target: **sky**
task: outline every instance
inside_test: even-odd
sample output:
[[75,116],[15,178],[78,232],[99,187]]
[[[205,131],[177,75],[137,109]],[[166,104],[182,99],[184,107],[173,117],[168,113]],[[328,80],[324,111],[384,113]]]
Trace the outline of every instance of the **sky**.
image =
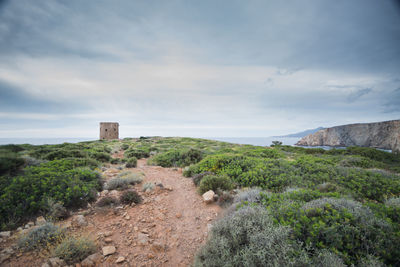
[[378,0],[264,0],[260,1],[224,0],[170,0],[166,1],[140,0],[34,1],[26,0],[0,1],[0,138],[98,137],[100,121],[120,122],[120,137],[132,137],[149,135],[207,137],[258,137],[287,134],[308,129],[354,123],[400,119],[400,1]]

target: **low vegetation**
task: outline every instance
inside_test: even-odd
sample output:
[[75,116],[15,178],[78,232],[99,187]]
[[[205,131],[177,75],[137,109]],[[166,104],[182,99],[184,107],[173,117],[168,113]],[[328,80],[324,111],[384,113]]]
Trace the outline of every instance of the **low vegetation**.
[[116,178],[114,178],[108,181],[105,185],[105,189],[108,190],[116,190],[114,189],[121,190],[126,189],[130,186],[128,185],[133,185],[141,183],[143,179],[141,175],[136,173],[130,172],[123,172]]
[[[110,205],[117,202],[128,203],[140,203],[140,197],[137,192],[125,189],[142,182],[142,175],[126,171],[104,184],[97,168],[112,163],[136,167],[136,159],[150,157],[147,163],[167,167],[184,167],[184,175],[192,178],[200,193],[214,189],[222,202],[232,203],[227,215],[213,226],[208,241],[198,253],[194,262],[195,266],[361,266],[400,266],[400,155],[368,148],[353,147],[328,150],[287,146],[277,143],[272,147],[259,147],[247,145],[238,145],[202,139],[179,138],[144,137],[119,141],[104,141],[42,146],[20,145],[0,146],[0,217],[1,229],[15,228],[33,216],[41,214],[50,218],[60,218],[70,209],[84,206],[87,202],[94,201],[99,190],[125,190],[120,199],[101,198],[96,205]],[[91,251],[92,244],[70,240],[58,248],[56,255],[71,263],[72,257],[79,259]],[[124,160],[115,160],[110,155],[124,149]],[[150,183],[142,186],[142,191],[151,191],[155,186]],[[241,192],[232,200],[233,192]],[[41,245],[42,241],[30,243]]]
[[76,238],[70,237],[65,239],[54,248],[53,252],[53,256],[64,260],[68,264],[73,264],[79,262],[83,260],[88,256],[92,254],[97,250],[96,246],[94,242],[88,238],[84,237]]
[[18,241],[18,247],[24,250],[28,251],[48,246],[51,244],[56,242],[64,237],[64,231],[60,228],[56,226],[51,223],[47,223],[31,230],[26,234],[21,237]]
[[120,198],[120,202],[124,204],[128,204],[128,205],[133,203],[138,204],[142,202],[142,199],[140,195],[135,191],[131,190],[128,190],[123,192]]

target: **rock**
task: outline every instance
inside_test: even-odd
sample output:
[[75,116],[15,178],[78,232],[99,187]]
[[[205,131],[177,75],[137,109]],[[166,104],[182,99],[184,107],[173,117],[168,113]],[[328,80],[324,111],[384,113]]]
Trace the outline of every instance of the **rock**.
[[102,256],[98,253],[96,253],[89,256],[82,261],[81,264],[82,267],[93,267],[98,266],[102,259]]
[[182,216],[182,214],[181,213],[177,213],[176,216],[176,218],[181,218]]
[[2,231],[4,232],[0,232],[0,237],[5,238],[12,236],[11,235],[11,231]]
[[38,217],[36,220],[36,224],[37,226],[44,225],[46,222],[45,218],[42,216]]
[[35,223],[31,221],[32,222],[28,222],[29,227],[31,227],[35,225]]
[[73,224],[77,225],[78,226],[87,226],[88,224],[84,216],[82,215],[78,215],[74,216],[72,220]]
[[296,145],[303,146],[331,146],[335,147],[339,146],[354,146],[371,147],[391,150],[394,151],[400,151],[400,120],[391,120],[393,121],[388,121],[373,123],[366,123],[352,124],[333,127],[320,130],[312,134],[306,136],[296,143]]
[[108,237],[112,235],[113,233],[111,231],[107,231],[105,232],[104,233],[104,237]]
[[213,190],[210,190],[208,191],[202,195],[203,199],[204,202],[208,204],[213,202],[214,200],[214,196],[215,194]]
[[113,246],[106,246],[102,248],[103,255],[106,256],[114,254],[116,252],[116,248]]
[[118,259],[116,261],[116,263],[121,263],[125,261],[125,258],[122,256],[118,257]]
[[24,229],[29,229],[30,227],[29,223],[28,225],[27,223],[24,227]]
[[146,245],[148,243],[149,239],[147,235],[142,233],[138,233],[138,240],[141,245]]
[[41,267],[52,267],[46,262],[44,263],[43,263]]
[[110,243],[114,241],[110,238],[105,238],[105,240],[103,240],[107,243]]
[[125,218],[126,220],[130,220],[130,216],[128,215],[126,215]]
[[49,258],[47,262],[49,266],[54,267],[62,267],[66,265],[66,263],[61,259],[57,257],[53,257],[55,258]]

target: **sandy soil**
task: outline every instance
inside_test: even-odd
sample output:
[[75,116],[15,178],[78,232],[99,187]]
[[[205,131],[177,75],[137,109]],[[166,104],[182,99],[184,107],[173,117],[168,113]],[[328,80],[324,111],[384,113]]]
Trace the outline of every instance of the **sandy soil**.
[[[73,223],[69,229],[71,233],[77,235],[85,235],[97,241],[100,253],[103,246],[116,246],[116,253],[103,258],[102,263],[98,266],[189,266],[192,262],[197,249],[205,242],[209,225],[221,213],[221,208],[215,204],[207,205],[202,200],[191,180],[182,176],[182,170],[174,168],[165,168],[147,165],[147,160],[140,159],[137,168],[128,169],[137,172],[143,172],[144,180],[142,184],[134,186],[144,199],[143,203],[135,206],[118,207],[102,209],[90,208],[79,213],[84,215],[89,225],[82,227],[75,227]],[[11,261],[4,262],[3,266],[40,266],[46,259],[37,252],[27,254],[12,255]],[[115,177],[120,171],[114,165],[103,172],[107,180]],[[145,193],[141,191],[141,185],[149,182],[156,184],[153,191]],[[125,258],[124,262],[117,264],[116,260],[121,256]],[[72,222],[70,218],[61,223],[68,226]],[[122,154],[117,154],[113,157],[122,157]],[[162,183],[162,187],[156,185]],[[4,248],[4,244],[0,246]]]

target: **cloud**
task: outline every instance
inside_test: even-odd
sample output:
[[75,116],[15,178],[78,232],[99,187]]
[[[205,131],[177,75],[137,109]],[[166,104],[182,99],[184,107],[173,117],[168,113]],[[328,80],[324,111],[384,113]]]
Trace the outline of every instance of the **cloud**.
[[[400,39],[399,16],[392,9],[393,5],[369,0],[334,3],[311,0],[306,3],[274,1],[199,1],[193,4],[182,1],[120,1],[116,3],[100,0],[95,3],[78,1],[39,1],[34,4],[24,0],[7,2],[0,7],[0,123],[8,132],[0,132],[0,136],[9,134],[10,129],[29,128],[36,134],[35,128],[50,129],[52,134],[69,132],[97,134],[97,122],[105,120],[120,121],[122,134],[130,135],[253,136],[279,135],[300,130],[350,122],[386,120],[398,116],[399,112],[393,100],[397,95],[393,90],[398,87],[400,63],[399,55]],[[387,111],[381,107],[389,102]]]
[[369,94],[372,90],[372,88],[364,88],[362,89],[358,89],[355,91],[350,93],[347,98],[347,101],[351,103],[358,100],[360,98],[365,95]]
[[387,100],[384,104],[383,107],[385,112],[388,113],[396,113],[400,112],[400,88],[396,88],[398,89],[392,91],[389,95]]

